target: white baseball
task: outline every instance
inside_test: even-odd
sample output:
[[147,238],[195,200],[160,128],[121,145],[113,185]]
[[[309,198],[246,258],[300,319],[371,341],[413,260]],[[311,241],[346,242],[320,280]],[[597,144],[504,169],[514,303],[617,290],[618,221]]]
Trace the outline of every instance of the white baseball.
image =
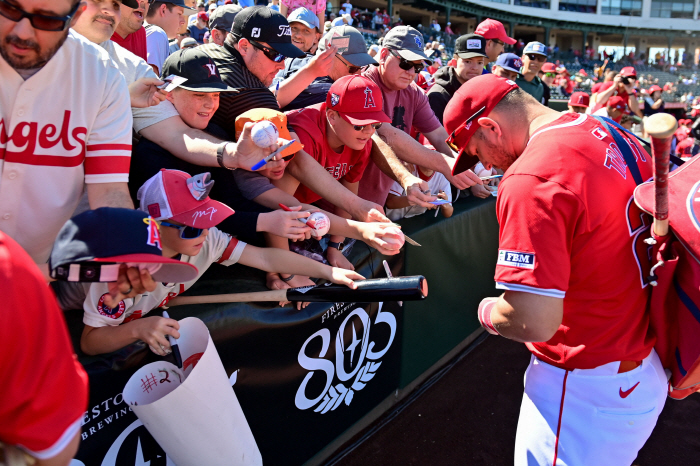
[[315,238],[320,238],[327,234],[330,228],[330,221],[329,217],[325,214],[321,212],[314,212],[309,216],[307,221],[311,219],[314,223],[314,227],[312,228],[311,235]]
[[256,123],[251,130],[251,136],[255,144],[259,147],[266,148],[277,142],[279,136],[279,132],[276,126],[271,122],[267,120],[263,120]]
[[[384,229],[385,236],[382,236],[382,238],[386,243],[393,244],[398,244],[400,248],[404,245],[405,239],[402,230],[396,227],[388,227]],[[398,239],[391,236],[388,236],[389,234],[398,236]]]

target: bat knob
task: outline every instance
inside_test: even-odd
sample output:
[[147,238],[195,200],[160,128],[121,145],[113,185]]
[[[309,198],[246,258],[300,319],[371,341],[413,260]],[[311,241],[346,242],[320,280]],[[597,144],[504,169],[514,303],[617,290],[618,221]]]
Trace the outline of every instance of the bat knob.
[[671,137],[677,129],[677,122],[676,118],[669,114],[665,113],[658,113],[649,117],[644,124],[646,132],[653,137],[662,139]]

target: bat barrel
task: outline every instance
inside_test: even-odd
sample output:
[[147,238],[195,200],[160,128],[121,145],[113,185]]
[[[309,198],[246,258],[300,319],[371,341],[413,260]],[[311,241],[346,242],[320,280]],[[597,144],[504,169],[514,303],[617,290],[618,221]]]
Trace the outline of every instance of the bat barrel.
[[403,301],[421,300],[428,296],[428,284],[424,276],[409,276],[405,277],[371,279],[356,281],[357,289],[353,290],[345,286],[332,284],[313,287],[293,288],[287,290],[287,300],[295,302],[370,302]]

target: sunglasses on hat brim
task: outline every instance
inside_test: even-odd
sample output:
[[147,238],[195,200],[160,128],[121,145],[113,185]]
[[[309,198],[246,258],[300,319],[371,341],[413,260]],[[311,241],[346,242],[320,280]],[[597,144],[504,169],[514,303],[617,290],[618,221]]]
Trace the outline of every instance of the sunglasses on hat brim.
[[478,117],[486,111],[486,106],[483,106],[468,118],[451,133],[446,142],[451,149],[455,152],[459,154],[462,150],[456,143],[462,133],[467,130],[468,124]]

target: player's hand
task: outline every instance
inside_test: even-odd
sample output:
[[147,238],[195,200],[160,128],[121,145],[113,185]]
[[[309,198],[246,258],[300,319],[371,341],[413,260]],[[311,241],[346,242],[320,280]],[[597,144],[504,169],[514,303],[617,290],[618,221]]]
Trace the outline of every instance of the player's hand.
[[331,45],[323,52],[312,57],[307,65],[307,67],[312,74],[317,77],[323,77],[328,76],[332,68],[337,50],[336,46]]
[[385,215],[383,208],[377,204],[357,197],[357,201],[353,208],[348,211],[354,219],[364,222],[391,222]]
[[409,185],[405,188],[409,205],[417,205],[429,209],[436,208],[430,202],[435,200],[437,197],[431,194],[429,188],[428,183],[416,177],[412,177],[410,181],[408,181]]
[[244,125],[243,131],[238,139],[237,143],[229,143],[226,147],[224,159],[224,163],[227,167],[244,169],[250,171],[254,165],[276,150],[278,145],[274,144],[267,148],[259,148],[253,141],[251,135],[251,128],[255,125],[251,121]]
[[146,269],[140,270],[136,267],[127,268],[126,264],[121,264],[119,270],[117,281],[108,283],[108,289],[109,293],[104,300],[104,304],[110,308],[116,308],[119,302],[127,298],[131,298],[148,291],[154,291],[157,284]]
[[164,356],[171,353],[172,349],[166,335],[170,335],[176,338],[180,338],[178,320],[155,316],[152,317],[147,317],[135,320],[131,325],[136,326],[136,335],[138,339],[145,342],[153,352],[161,356]]
[[310,214],[310,212],[300,210],[303,206],[294,206],[289,208],[294,211],[289,212],[281,210],[277,210],[266,213],[261,213],[258,217],[258,224],[257,231],[266,232],[295,241],[310,239],[312,230],[313,229],[296,219],[301,218],[306,219]]
[[400,250],[400,245],[387,242],[385,238],[394,238],[398,240],[401,239],[397,236],[386,232],[386,228],[395,226],[389,223],[381,223],[377,222],[367,223],[361,222],[358,227],[362,236],[363,241],[379,251],[382,255],[396,255]]
[[443,173],[446,177],[449,182],[460,190],[462,190],[482,183],[479,177],[471,170],[466,170],[463,172],[453,176],[451,173],[447,174]]
[[337,249],[332,247],[328,247],[326,251],[326,255],[328,262],[332,267],[336,267],[352,271],[354,270],[354,267],[350,261]]
[[366,278],[361,275],[353,271],[342,268],[332,267],[330,271],[330,276],[327,278],[334,283],[347,286],[351,289],[357,289],[357,284],[353,281],[358,280],[363,280]]
[[490,196],[491,196],[491,191],[481,184],[471,186],[470,190],[473,195],[480,198],[484,199]]
[[131,107],[140,108],[144,108],[156,105],[166,99],[167,93],[165,90],[156,87],[164,83],[159,78],[140,78],[128,86],[130,97]]

